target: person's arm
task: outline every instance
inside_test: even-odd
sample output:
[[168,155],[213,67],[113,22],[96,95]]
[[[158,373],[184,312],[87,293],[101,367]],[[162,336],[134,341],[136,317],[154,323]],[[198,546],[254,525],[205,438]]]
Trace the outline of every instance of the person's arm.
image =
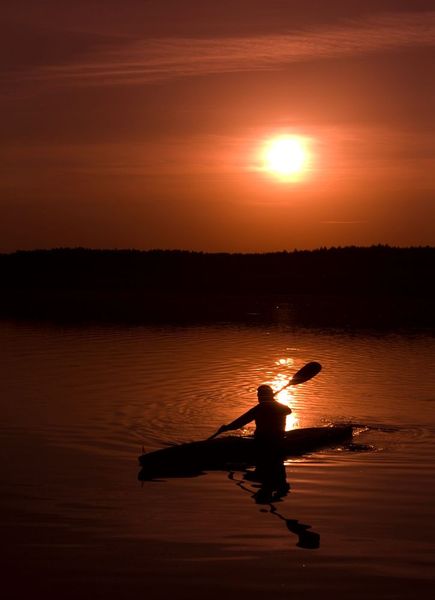
[[256,407],[254,407],[230,423],[222,426],[218,429],[219,433],[222,433],[226,431],[236,430],[241,428],[250,422],[254,420],[255,416],[255,411]]

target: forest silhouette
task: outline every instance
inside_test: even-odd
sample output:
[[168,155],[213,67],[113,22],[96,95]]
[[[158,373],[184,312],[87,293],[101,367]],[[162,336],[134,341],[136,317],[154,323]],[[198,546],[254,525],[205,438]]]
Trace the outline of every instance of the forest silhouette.
[[23,251],[0,255],[0,269],[2,288],[0,299],[0,318],[49,320],[65,322],[114,322],[134,324],[212,322],[281,322],[296,326],[311,327],[393,329],[433,328],[435,324],[433,271],[435,247],[399,248],[379,245],[370,247],[323,248],[307,251],[241,254],[196,252],[177,250],[97,250],[81,248]]

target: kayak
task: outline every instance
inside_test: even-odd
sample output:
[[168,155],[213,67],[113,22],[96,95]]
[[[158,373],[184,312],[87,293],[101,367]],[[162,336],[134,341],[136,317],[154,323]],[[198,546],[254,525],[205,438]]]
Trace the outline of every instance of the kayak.
[[[206,471],[215,470],[228,470],[255,466],[256,445],[254,437],[248,436],[225,436],[218,438],[175,445],[147,453],[142,454],[139,458],[139,463],[142,468],[138,479],[145,480],[163,476],[189,476],[198,475]],[[352,425],[336,425],[334,426],[296,429],[286,432],[283,444],[284,457],[298,456],[328,447],[344,444],[352,439]]]

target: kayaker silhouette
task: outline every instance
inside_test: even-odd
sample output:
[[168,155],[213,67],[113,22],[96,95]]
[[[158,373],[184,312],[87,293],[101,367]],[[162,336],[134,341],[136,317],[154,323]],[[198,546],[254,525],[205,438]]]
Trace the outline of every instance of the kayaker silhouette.
[[[304,383],[320,372],[322,366],[316,362],[310,362],[297,371],[284,387],[274,392],[268,385],[261,385],[256,392],[260,403],[227,425],[222,425],[216,433],[202,441],[171,445],[148,453],[144,453],[138,458],[142,468],[138,478],[142,481],[150,480],[163,476],[195,476],[209,470],[226,470],[229,464],[256,466],[256,472],[248,471],[249,479],[262,482],[266,491],[272,487],[275,493],[282,496],[289,490],[285,479],[284,457],[289,454],[289,440],[291,448],[290,454],[296,450],[315,447],[328,441],[346,438],[352,435],[352,427],[316,428],[302,430],[295,440],[290,440],[285,432],[286,417],[292,410],[273,399],[287,387]],[[241,427],[254,420],[257,426],[254,438],[247,436],[229,436],[227,442],[212,444],[208,442],[221,433]]]
[[267,496],[272,493],[284,494],[288,491],[289,486],[286,480],[283,445],[287,415],[291,414],[291,409],[275,400],[275,395],[271,387],[267,385],[260,385],[257,390],[258,404],[230,423],[221,426],[215,435],[228,431],[239,429],[255,420],[256,427],[254,435],[256,447],[256,457],[254,479],[261,482],[262,496]]
[[271,387],[267,385],[260,385],[257,390],[257,396],[259,404],[255,406],[239,417],[230,423],[220,427],[213,437],[224,432],[239,429],[251,422],[255,420],[256,428],[254,435],[256,440],[269,443],[273,443],[282,438],[285,432],[286,416],[292,413],[291,409],[275,400],[274,393]]
[[322,366],[317,362],[310,362],[297,371],[292,377],[287,384],[280,389],[274,392],[270,386],[266,385],[260,385],[257,389],[257,395],[259,404],[248,411],[230,423],[222,426],[211,436],[208,439],[210,440],[222,433],[232,430],[238,429],[255,420],[256,425],[255,438],[259,441],[271,442],[273,444],[274,440],[281,441],[284,435],[285,431],[286,416],[292,412],[290,408],[276,401],[275,397],[286,388],[293,385],[297,385],[305,382],[312,378],[320,372]]

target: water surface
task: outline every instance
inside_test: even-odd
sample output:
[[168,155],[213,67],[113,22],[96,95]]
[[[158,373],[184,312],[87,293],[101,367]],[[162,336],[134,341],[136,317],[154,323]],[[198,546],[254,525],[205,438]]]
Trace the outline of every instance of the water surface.
[[[280,599],[301,591],[305,597],[343,597],[410,598],[430,591],[434,564],[434,463],[435,343],[433,337],[326,334],[255,327],[135,328],[62,328],[4,323],[0,326],[2,479],[1,511],[5,582],[9,599],[31,593],[49,598],[127,598],[140,593],[149,598],[192,598],[273,594]],[[169,443],[202,439],[252,406],[257,385],[267,382],[279,388],[302,365],[311,360],[321,361],[324,370],[313,380],[281,395],[294,408],[289,427],[301,427],[350,421],[361,426],[356,441],[372,450],[329,449],[287,463],[287,473],[293,491],[273,507],[255,505],[240,473],[211,473],[198,478],[138,483],[137,457],[143,447],[150,451]],[[308,525],[321,536],[319,549],[299,548],[294,523]]]

